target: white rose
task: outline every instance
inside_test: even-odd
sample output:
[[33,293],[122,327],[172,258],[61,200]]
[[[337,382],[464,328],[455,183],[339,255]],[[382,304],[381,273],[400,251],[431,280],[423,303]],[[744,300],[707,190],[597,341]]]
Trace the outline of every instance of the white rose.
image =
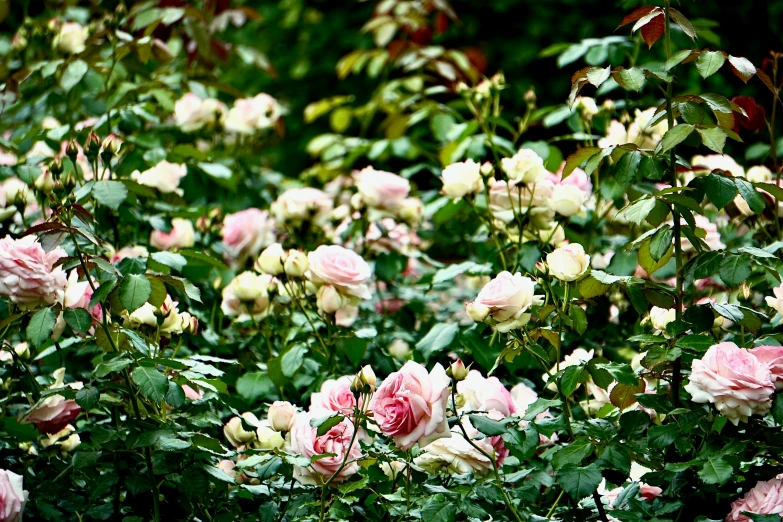
[[390,355],[394,358],[399,360],[403,360],[407,358],[410,353],[410,348],[408,343],[401,339],[395,339],[388,347],[388,351]]
[[406,179],[400,176],[390,172],[376,170],[371,167],[366,167],[356,175],[357,181],[356,186],[363,199],[364,203],[373,208],[392,210],[397,209],[408,196],[410,191],[410,182]]
[[459,198],[479,192],[485,187],[481,176],[480,165],[470,159],[466,161],[452,164],[443,169],[441,179],[443,183],[442,193],[448,197],[453,198]]
[[585,202],[585,194],[578,186],[565,184],[557,184],[552,189],[551,197],[548,202],[551,208],[559,214],[567,217],[574,216],[580,212]]
[[131,174],[131,178],[139,184],[151,187],[156,189],[163,193],[175,193],[183,196],[183,191],[179,187],[180,180],[187,175],[187,167],[183,164],[175,164],[164,160],[151,168],[141,173],[136,171]]
[[764,166],[753,166],[747,170],[745,175],[747,180],[754,183],[761,182],[770,182],[773,176],[771,170]]
[[590,265],[590,256],[585,254],[584,248],[579,243],[572,243],[559,248],[547,255],[546,260],[550,273],[556,278],[562,281],[567,282],[576,280],[586,272]]
[[290,277],[303,277],[309,268],[309,263],[305,254],[299,250],[289,250],[284,262],[284,272]]
[[547,173],[543,161],[533,150],[527,149],[521,149],[512,158],[503,158],[501,161],[501,167],[511,180],[528,184],[534,184],[543,180]]
[[88,34],[87,28],[83,27],[79,24],[75,22],[69,22],[63,24],[60,29],[54,40],[54,46],[62,52],[66,53],[75,54],[83,52],[86,48],[85,44]]
[[653,306],[649,313],[650,322],[654,329],[662,332],[666,332],[666,326],[676,319],[676,310],[672,308],[672,309],[661,308],[656,306]]
[[272,97],[264,93],[260,93],[254,97],[236,100],[233,106],[228,112],[223,119],[223,124],[226,131],[241,134],[250,134],[273,126],[281,116],[282,110],[277,101]]
[[258,421],[258,427],[256,432],[257,436],[257,441],[256,445],[261,449],[268,450],[280,449],[284,446],[285,441],[281,433],[273,429],[269,421],[267,420]]
[[334,286],[328,285],[323,285],[318,291],[316,295],[317,299],[317,306],[319,310],[325,313],[334,313],[346,305],[345,300]]
[[254,266],[255,269],[260,272],[272,275],[278,275],[284,272],[283,262],[287,254],[280,243],[273,243],[262,251]]
[[187,133],[196,131],[211,123],[216,122],[227,109],[223,103],[213,98],[202,99],[193,93],[187,93],[175,103],[174,112],[174,117],[175,123],[182,131]]

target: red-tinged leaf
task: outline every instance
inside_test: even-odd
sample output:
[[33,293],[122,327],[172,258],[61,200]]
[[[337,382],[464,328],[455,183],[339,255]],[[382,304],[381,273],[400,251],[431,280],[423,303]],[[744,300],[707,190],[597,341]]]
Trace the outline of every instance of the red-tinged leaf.
[[771,79],[763,70],[759,69],[756,72],[756,74],[759,78],[770,91],[777,97],[778,92]]
[[84,220],[88,222],[93,222],[94,218],[90,212],[86,210],[83,206],[76,204],[72,204],[72,210]]
[[60,223],[56,222],[46,222],[31,227],[23,233],[24,236],[28,235],[35,234],[42,232],[46,232],[54,230],[58,230],[67,231],[68,227]]
[[660,14],[660,10],[657,8],[643,17],[638,20],[634,25],[631,32],[635,32],[644,26]]
[[[766,123],[766,114],[764,108],[757,103],[754,98],[747,96],[736,96],[730,100],[735,105],[742,109],[745,113],[743,116],[739,111],[735,111],[731,114],[736,114],[736,122],[737,126],[733,125],[731,128],[737,133],[740,127],[753,132],[757,131],[764,127]],[[721,126],[726,126],[721,123]]]
[[611,66],[607,66],[606,68],[595,67],[591,67],[586,76],[589,83],[590,83],[596,87],[600,87],[611,75]]
[[731,71],[746,84],[756,73],[756,67],[748,60],[746,58],[740,57],[729,56],[728,59]]
[[641,28],[641,33],[643,40],[647,43],[649,48],[651,48],[655,42],[661,38],[665,31],[665,18],[663,14],[656,16]]
[[688,36],[695,41],[696,37],[696,32],[693,26],[689,20],[679,11],[677,9],[671,8],[670,11],[670,16],[671,20],[675,22],[683,31]]
[[578,70],[572,74],[571,81],[572,85],[580,80],[583,80],[587,78],[588,73],[593,67],[588,66]]
[[646,6],[638,8],[629,14],[624,17],[621,23],[618,27],[619,28],[634,22],[642,18],[651,12],[659,8],[652,6]]

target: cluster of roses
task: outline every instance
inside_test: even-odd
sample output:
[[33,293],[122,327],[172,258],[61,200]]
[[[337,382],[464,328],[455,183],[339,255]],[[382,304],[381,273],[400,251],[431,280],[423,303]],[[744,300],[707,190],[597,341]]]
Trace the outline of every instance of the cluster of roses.
[[190,92],[182,96],[174,105],[174,122],[183,132],[191,133],[204,129],[209,130],[219,123],[227,133],[238,135],[250,135],[275,127],[283,113],[282,107],[273,97],[265,93],[260,93],[251,98],[237,99],[230,109],[222,102],[214,98],[201,98],[197,94]]

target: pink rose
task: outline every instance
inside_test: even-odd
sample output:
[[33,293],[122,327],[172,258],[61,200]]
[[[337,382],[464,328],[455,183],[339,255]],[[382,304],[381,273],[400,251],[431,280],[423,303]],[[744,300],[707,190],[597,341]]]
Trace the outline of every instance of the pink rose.
[[62,292],[68,283],[65,273],[61,267],[54,267],[55,263],[62,257],[66,256],[65,250],[58,247],[48,252],[45,251],[36,237],[30,235],[16,240],[8,236],[0,239],[0,295],[9,297],[12,302],[22,308],[31,308],[39,304],[51,305],[55,302],[58,292]]
[[524,325],[530,317],[526,312],[534,302],[535,298],[534,294],[535,284],[533,280],[518,273],[512,274],[505,270],[484,286],[474,301],[467,304],[468,314],[471,318],[477,321],[482,321],[489,316],[499,324],[498,329],[504,332],[516,327]]
[[[294,478],[301,483],[307,485],[316,485],[323,484],[334,475],[333,483],[340,483],[358,472],[360,467],[356,461],[361,457],[361,450],[358,440],[358,436],[354,437],[354,426],[351,421],[346,418],[328,430],[325,434],[318,436],[316,427],[311,426],[311,420],[318,419],[329,416],[332,411],[315,409],[308,412],[298,413],[294,419],[291,429],[287,435],[285,448],[287,452],[310,458],[328,454],[332,455],[315,460],[307,467],[294,466]],[[340,470],[344,460],[348,463]]]
[[779,478],[771,480],[758,482],[744,497],[733,502],[731,506],[731,511],[726,517],[726,522],[751,522],[751,519],[741,514],[744,511],[756,514],[774,514],[783,515],[783,480]]
[[327,380],[322,384],[319,392],[315,392],[311,396],[310,410],[327,410],[341,413],[348,416],[352,415],[357,404],[356,399],[351,389],[351,385],[353,381],[353,376],[344,376],[337,379],[331,379]]
[[332,197],[326,193],[318,189],[309,187],[297,188],[287,190],[272,204],[270,209],[275,218],[279,221],[303,221],[313,218],[317,221],[324,218],[332,210],[334,203]]
[[160,250],[169,250],[177,248],[189,248],[194,246],[195,242],[195,231],[191,221],[183,218],[173,218],[171,221],[172,227],[169,232],[165,232],[158,230],[153,230],[150,237],[150,245]]
[[517,412],[516,406],[510,393],[502,383],[495,377],[486,378],[477,370],[471,370],[465,379],[457,383],[457,392],[465,399],[465,411],[479,411],[490,412],[495,411],[506,417],[513,415]]
[[335,311],[335,325],[347,328],[353,325],[358,317],[359,310],[357,306],[346,305]]
[[21,522],[24,509],[28,496],[28,492],[23,490],[23,477],[7,470],[0,470],[0,522]]
[[740,348],[735,343],[725,342],[711,346],[702,359],[694,360],[689,384],[684,387],[691,394],[693,402],[702,403],[714,403],[718,410],[736,426],[740,421],[746,422],[751,414],[765,415],[771,408],[771,397],[775,390],[770,369],[768,365],[759,361],[750,351]]
[[768,365],[772,373],[772,379],[777,390],[783,390],[783,346],[760,346],[750,350],[751,355],[752,354],[761,362]]
[[204,391],[200,389],[196,386],[195,388],[187,384],[181,386],[182,387],[185,397],[192,401],[198,400],[202,398],[204,394]]
[[425,367],[413,361],[408,361],[400,370],[389,375],[375,393],[369,405],[374,421],[385,435],[392,437],[399,448],[406,451],[418,443],[421,448],[437,439],[450,436],[446,415],[447,403],[449,392],[449,380],[441,364],[437,364],[429,374]]
[[538,399],[537,393],[530,387],[523,383],[519,383],[510,389],[510,394],[514,403],[514,405],[519,415],[524,415],[528,407]]
[[353,251],[337,245],[322,245],[307,255],[310,268],[311,278],[314,282],[332,285],[346,294],[366,299],[371,297],[367,282],[371,275],[371,268],[363,258]]
[[120,249],[113,253],[110,258],[110,262],[114,265],[123,259],[128,258],[145,258],[149,256],[148,250],[143,246],[128,246]]
[[380,252],[396,251],[405,254],[416,250],[421,243],[421,240],[416,233],[404,224],[395,222],[393,218],[384,218],[377,223],[375,222],[370,223],[365,236],[367,243],[376,250]]
[[398,175],[389,172],[376,170],[371,167],[367,167],[356,174],[357,181],[356,186],[366,205],[373,208],[392,210],[397,209],[408,196],[410,192],[410,182],[406,179]]
[[51,434],[58,433],[75,419],[78,415],[81,409],[74,400],[66,400],[62,395],[52,395],[48,397],[25,418],[25,422],[33,423],[41,434]]
[[[701,238],[711,251],[720,250],[725,248],[725,244],[722,243],[721,237],[716,224],[712,223],[706,216],[698,214],[695,217],[695,221],[696,227],[700,229],[705,233],[705,237]],[[687,252],[692,251],[694,248],[689,239],[683,236],[682,241],[682,251]],[[683,219],[681,219],[681,223],[683,226],[687,226],[687,222]],[[673,221],[669,221],[668,224],[673,226]]]
[[254,257],[264,248],[275,242],[275,222],[269,215],[267,211],[263,211],[256,208],[250,208],[245,210],[225,216],[221,230],[223,242],[228,248],[223,256],[229,261],[242,261],[248,257]]

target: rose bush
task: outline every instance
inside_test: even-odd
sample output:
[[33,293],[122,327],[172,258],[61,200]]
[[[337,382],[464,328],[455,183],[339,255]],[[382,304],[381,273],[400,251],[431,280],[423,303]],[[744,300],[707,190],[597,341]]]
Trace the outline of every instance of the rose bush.
[[[571,95],[558,106],[540,106],[536,92],[507,81],[476,47],[453,43],[472,30],[445,1],[378,1],[351,52],[335,65],[340,83],[313,86],[319,95],[300,113],[292,94],[307,63],[275,63],[287,41],[265,42],[269,21],[289,12],[280,30],[296,32],[298,46],[315,46],[310,26],[323,17],[317,3],[90,2],[29,6],[11,38],[0,37],[0,351],[2,391],[0,521],[141,520],[381,520],[449,522],[482,520],[763,521],[780,520],[783,407],[782,142],[775,133],[782,78],[779,52],[750,60],[720,50],[708,21],[693,23],[668,0],[610,16],[629,31],[543,50],[563,67],[585,60],[571,76]],[[684,79],[709,76],[728,73],[686,93]],[[289,146],[291,134],[309,139]]]

